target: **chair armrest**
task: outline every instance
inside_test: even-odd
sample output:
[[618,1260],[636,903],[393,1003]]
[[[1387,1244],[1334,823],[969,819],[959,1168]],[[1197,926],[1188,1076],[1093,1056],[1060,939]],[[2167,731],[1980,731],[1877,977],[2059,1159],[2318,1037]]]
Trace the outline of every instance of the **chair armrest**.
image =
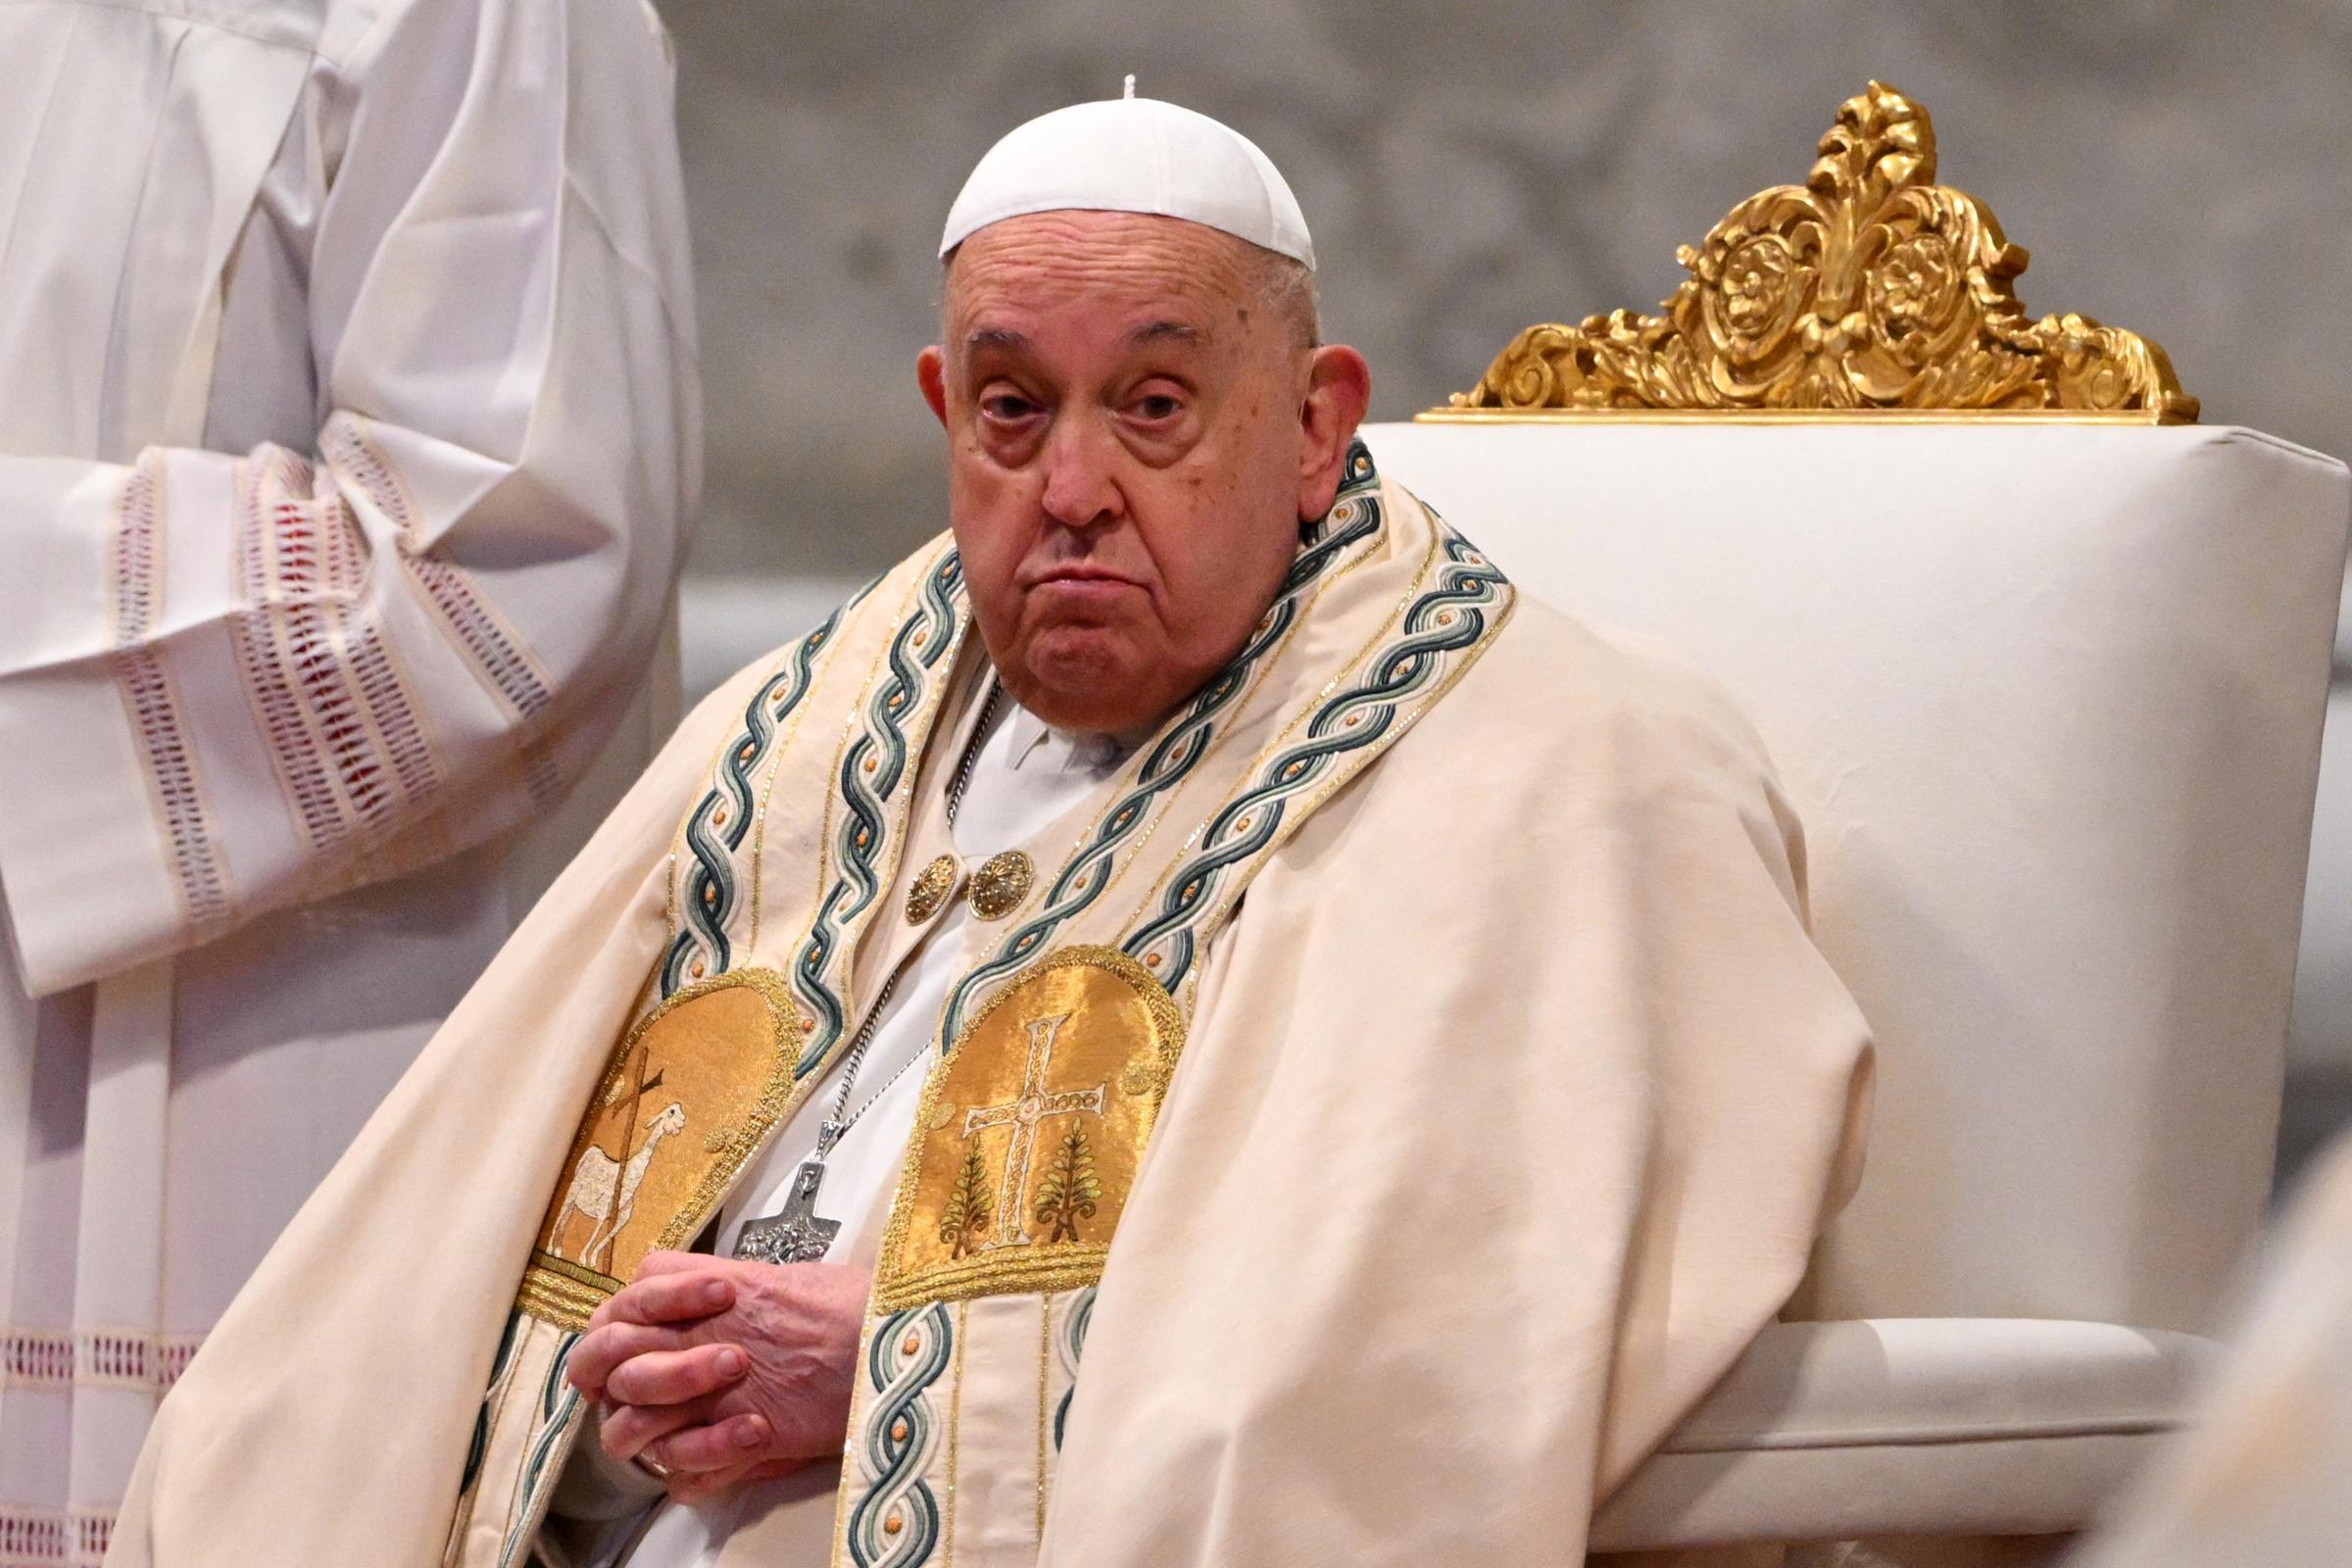
[[1767,1330],[1695,1411],[1597,1511],[1591,1540],[1594,1550],[1663,1549],[1749,1541],[1818,1541],[1887,1535],[2039,1535],[2082,1529],[2113,1491],[2181,1420],[2201,1372],[2219,1347],[2193,1336],[2091,1322],[2015,1319],[1919,1318],[1776,1324]]

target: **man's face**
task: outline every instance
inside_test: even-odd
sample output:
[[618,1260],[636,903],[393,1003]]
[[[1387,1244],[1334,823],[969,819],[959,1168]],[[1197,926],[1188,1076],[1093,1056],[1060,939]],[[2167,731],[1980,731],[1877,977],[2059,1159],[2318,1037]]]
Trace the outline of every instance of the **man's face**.
[[1231,659],[1271,601],[1298,546],[1299,520],[1329,508],[1348,438],[1362,411],[1362,361],[1349,350],[1312,349],[1295,314],[1276,308],[1267,255],[1215,229],[1168,218],[1072,210],[1007,220],[977,231],[958,250],[947,274],[944,344],[925,351],[919,369],[925,395],[950,436],[950,514],[979,628],[1004,685],[1029,710],[1061,727],[1117,733],[1156,722]]

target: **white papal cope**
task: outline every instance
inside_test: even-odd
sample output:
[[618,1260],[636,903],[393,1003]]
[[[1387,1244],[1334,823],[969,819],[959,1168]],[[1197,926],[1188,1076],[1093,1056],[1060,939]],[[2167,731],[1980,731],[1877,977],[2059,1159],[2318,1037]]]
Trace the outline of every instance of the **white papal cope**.
[[[977,903],[947,806],[992,677],[950,541],[934,541],[823,624],[709,698],[549,894],[275,1248],[159,1415],[115,1544],[114,1568],[284,1561],[481,1568],[526,1562],[591,1423],[563,1367],[588,1316],[655,1248],[688,1245],[827,1103],[817,1090],[927,943],[953,947],[956,973],[925,1045],[925,1076],[882,1221],[840,1484],[763,1493],[692,1548],[727,1568],[1050,1564],[1070,1568],[1580,1559],[1591,1512],[1706,1391],[1797,1283],[1818,1227],[1856,1178],[1869,1048],[1855,1007],[1804,933],[1802,849],[1755,737],[1709,683],[1514,595],[1499,566],[1391,483],[1358,445],[1339,495],[1235,661],[1043,827],[1013,829],[1036,873],[1009,905]],[[980,914],[940,934],[939,859]]]
[[661,715],[626,709],[665,618],[698,460],[692,317],[665,44],[636,0],[22,0],[0,6],[0,881],[11,937],[0,954],[0,1561],[95,1564],[156,1399],[299,1203],[510,930],[530,870],[493,846],[537,823],[517,859],[559,860],[580,837],[548,819],[605,744],[618,784],[650,754]]

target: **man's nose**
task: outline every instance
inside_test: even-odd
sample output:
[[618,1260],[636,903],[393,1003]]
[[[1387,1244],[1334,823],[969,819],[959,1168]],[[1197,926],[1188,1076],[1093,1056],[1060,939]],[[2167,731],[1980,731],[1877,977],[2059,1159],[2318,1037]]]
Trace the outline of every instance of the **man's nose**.
[[1124,499],[1116,478],[1120,450],[1114,436],[1092,421],[1081,418],[1057,421],[1044,454],[1045,482],[1041,505],[1054,520],[1073,529],[1086,529],[1123,514]]

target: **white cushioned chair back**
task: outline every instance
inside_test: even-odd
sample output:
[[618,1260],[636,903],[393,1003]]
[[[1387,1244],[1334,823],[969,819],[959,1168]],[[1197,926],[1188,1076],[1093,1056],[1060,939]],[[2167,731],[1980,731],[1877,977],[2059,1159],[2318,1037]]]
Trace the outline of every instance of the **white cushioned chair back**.
[[1808,833],[1812,917],[1818,941],[1864,1006],[1880,1045],[1880,1091],[1867,1178],[1821,1250],[1795,1314],[1823,1318],[1913,1316],[2059,1317],[2205,1332],[2266,1204],[2347,510],[2343,466],[2240,428],[1983,423],[1613,423],[1373,425],[1364,432],[1378,463],[1482,546],[1526,589],[1581,616],[1666,638],[1729,687],[1762,733]]

